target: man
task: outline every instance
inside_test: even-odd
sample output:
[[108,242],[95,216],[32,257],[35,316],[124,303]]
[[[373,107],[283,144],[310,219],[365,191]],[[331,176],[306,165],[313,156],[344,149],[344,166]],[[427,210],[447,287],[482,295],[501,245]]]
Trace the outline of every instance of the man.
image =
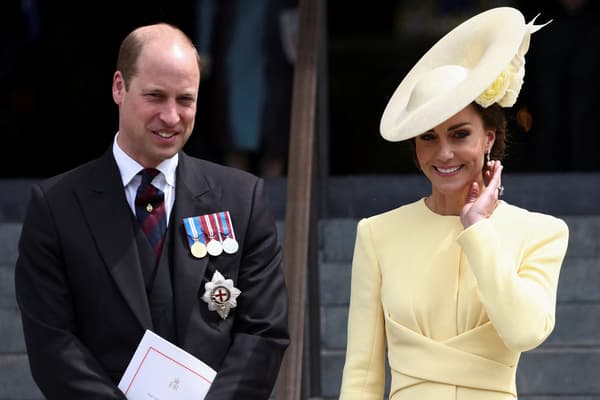
[[[125,399],[118,383],[146,329],[152,330],[208,364],[218,372],[205,399],[268,399],[289,341],[287,325],[287,294],[281,268],[281,251],[261,180],[247,173],[187,156],[181,150],[193,130],[200,76],[197,50],[182,31],[164,23],[137,28],[123,40],[112,85],[113,98],[119,109],[119,128],[112,146],[103,156],[80,167],[35,185],[21,236],[15,274],[16,295],[21,312],[32,375],[47,399]],[[221,286],[218,293],[206,292],[221,277],[233,284]],[[156,175],[138,175],[151,168]],[[145,232],[148,225],[155,228],[152,234]]]

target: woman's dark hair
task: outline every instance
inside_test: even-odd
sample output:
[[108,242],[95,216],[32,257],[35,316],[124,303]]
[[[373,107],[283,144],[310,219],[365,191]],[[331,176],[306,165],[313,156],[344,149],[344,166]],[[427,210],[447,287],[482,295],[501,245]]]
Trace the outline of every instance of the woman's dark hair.
[[[481,106],[475,102],[471,103],[473,107],[482,119],[485,130],[495,130],[495,139],[494,144],[492,147],[490,156],[492,160],[502,160],[505,154],[507,141],[507,119],[503,108],[496,103],[486,108]],[[416,155],[416,149],[415,144],[416,138],[412,138],[409,140],[412,150],[413,160],[418,169],[420,169]]]
[[502,160],[505,154],[507,138],[507,121],[505,113],[502,107],[495,103],[490,106],[485,108],[474,102],[473,103],[474,108],[482,118],[485,129],[494,130],[495,132],[495,141],[491,151],[491,159],[496,160]]

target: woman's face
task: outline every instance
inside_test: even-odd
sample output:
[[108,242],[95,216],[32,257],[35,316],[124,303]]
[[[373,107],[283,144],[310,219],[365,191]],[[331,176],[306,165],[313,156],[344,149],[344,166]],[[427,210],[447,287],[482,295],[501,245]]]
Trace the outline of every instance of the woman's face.
[[472,182],[478,182],[482,188],[482,171],[485,155],[492,146],[495,138],[495,132],[484,128],[483,121],[481,117],[471,104],[441,124],[415,138],[416,155],[420,168],[432,184],[432,192],[443,194],[463,193],[468,190]]

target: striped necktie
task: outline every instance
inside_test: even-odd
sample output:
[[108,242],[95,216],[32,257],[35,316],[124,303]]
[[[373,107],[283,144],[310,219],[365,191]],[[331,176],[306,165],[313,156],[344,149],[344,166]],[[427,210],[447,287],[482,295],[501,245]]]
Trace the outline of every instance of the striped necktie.
[[135,202],[136,216],[141,228],[146,235],[155,254],[158,260],[160,256],[164,239],[164,234],[166,230],[166,216],[163,192],[151,184],[152,179],[160,172],[156,169],[152,168],[146,168],[139,173],[143,179],[137,190]]

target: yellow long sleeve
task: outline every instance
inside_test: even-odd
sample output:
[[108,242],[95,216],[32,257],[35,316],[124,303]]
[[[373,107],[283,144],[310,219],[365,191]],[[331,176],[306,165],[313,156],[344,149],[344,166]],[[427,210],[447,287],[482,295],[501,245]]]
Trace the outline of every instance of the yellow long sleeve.
[[348,327],[348,340],[347,355],[340,398],[346,400],[359,399],[363,400],[382,399],[384,392],[384,380],[385,340],[383,312],[380,299],[381,289],[381,278],[368,225],[365,220],[360,220],[357,229],[357,237],[354,252]]
[[[457,239],[465,253],[472,271],[476,278],[480,298],[494,327],[508,348],[514,351],[525,351],[536,347],[548,337],[554,328],[557,285],[562,261],[565,254],[568,241],[568,228],[562,220],[544,215],[531,213],[522,216],[500,212],[493,224],[490,220],[483,220],[461,233]],[[521,236],[528,238],[527,242],[510,241],[500,236],[498,232],[512,228],[524,231]]]

